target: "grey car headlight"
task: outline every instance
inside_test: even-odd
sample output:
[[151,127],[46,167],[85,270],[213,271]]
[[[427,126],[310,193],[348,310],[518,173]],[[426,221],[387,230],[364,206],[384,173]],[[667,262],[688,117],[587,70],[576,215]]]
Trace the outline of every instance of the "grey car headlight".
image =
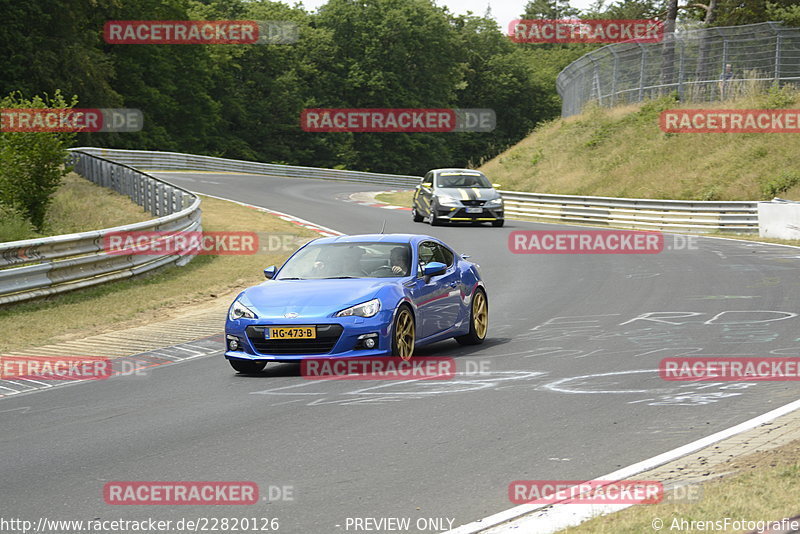
[[461,203],[458,199],[451,197],[437,197],[438,204],[442,206],[451,207],[460,207]]
[[228,316],[231,321],[236,320],[241,318],[256,319],[256,314],[252,310],[243,304],[237,299],[230,307]]
[[371,300],[351,307],[343,310],[336,313],[336,317],[358,316],[367,318],[376,315],[380,310],[380,300],[376,298]]
[[487,201],[484,206],[489,208],[496,207],[501,207],[503,206],[503,202],[502,198],[497,198],[499,199],[495,199]]

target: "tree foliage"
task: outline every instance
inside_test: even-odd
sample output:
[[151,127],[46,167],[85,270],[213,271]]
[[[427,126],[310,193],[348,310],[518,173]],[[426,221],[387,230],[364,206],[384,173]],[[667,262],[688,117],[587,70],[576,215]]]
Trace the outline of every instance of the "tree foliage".
[[[55,0],[40,3],[0,0],[5,22],[0,28],[0,95],[20,91],[22,95],[53,94],[58,90],[80,96],[80,107],[129,107],[143,110],[145,129],[136,133],[81,133],[75,140],[80,145],[180,151],[291,164],[417,174],[433,167],[474,164],[493,156],[524,137],[537,123],[557,117],[561,105],[554,86],[558,71],[599,44],[515,44],[489,16],[454,15],[431,0],[331,0],[311,14],[302,7],[266,0]],[[490,133],[308,133],[299,128],[301,110],[315,107],[370,108],[492,108],[497,112],[497,129]],[[102,40],[103,23],[110,20],[159,20],[290,20],[299,26],[299,41],[289,45],[110,45]],[[664,18],[668,0],[599,0],[583,13],[564,0],[530,0],[519,18]],[[707,0],[715,3],[715,24],[745,24],[777,17],[798,21],[795,0]],[[695,4],[681,4],[680,17],[702,22],[707,11]]]
[[[75,135],[68,133],[44,132],[28,133],[0,131],[0,206],[5,211],[16,212],[32,224],[38,232],[44,229],[46,213],[51,201],[51,196],[59,186],[63,177],[70,170],[65,165],[67,150]],[[43,97],[37,96],[28,100],[17,93],[13,93],[0,100],[0,109],[64,108],[73,108],[77,100],[73,98],[69,103],[58,90],[53,97]]]

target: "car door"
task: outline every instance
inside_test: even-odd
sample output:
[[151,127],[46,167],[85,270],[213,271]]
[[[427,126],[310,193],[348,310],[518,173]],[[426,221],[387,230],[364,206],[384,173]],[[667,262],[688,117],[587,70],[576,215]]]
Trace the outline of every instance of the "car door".
[[420,215],[426,216],[430,214],[430,209],[433,191],[432,192],[433,172],[428,172],[417,187],[414,200],[417,210]]
[[[460,308],[460,284],[459,277],[454,265],[454,256],[452,251],[433,241],[423,241],[418,246],[418,276],[415,282],[415,293],[417,309],[417,321],[418,337],[423,338],[435,335],[452,327],[457,320]],[[447,265],[447,270],[443,274],[432,277],[426,282],[422,274],[422,266],[433,261],[437,261]]]
[[447,266],[447,270],[441,277],[439,281],[447,292],[446,297],[441,300],[440,305],[438,331],[441,332],[452,328],[458,321],[462,305],[462,291],[460,275],[455,265],[455,255],[450,249],[439,243],[434,243],[435,249],[435,256],[434,260],[443,263]]

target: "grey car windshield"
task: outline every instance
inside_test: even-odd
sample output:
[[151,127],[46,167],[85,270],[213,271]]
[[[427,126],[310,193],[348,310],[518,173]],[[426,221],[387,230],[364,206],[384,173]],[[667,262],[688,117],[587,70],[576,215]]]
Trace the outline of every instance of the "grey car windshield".
[[362,243],[330,243],[307,246],[290,258],[280,271],[277,280],[301,279],[379,278],[402,277],[410,275],[411,266],[411,247],[403,243],[364,242]]
[[493,186],[483,174],[441,174],[437,177],[436,186],[440,188],[453,188],[466,187],[489,188]]

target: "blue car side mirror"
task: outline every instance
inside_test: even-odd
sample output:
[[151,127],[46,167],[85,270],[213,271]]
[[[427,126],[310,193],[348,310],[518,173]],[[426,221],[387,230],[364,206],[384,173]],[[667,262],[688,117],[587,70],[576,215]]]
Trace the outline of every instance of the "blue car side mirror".
[[264,274],[267,279],[272,279],[275,275],[277,270],[276,266],[273,265],[268,267],[264,269]]
[[442,274],[446,271],[447,267],[444,263],[438,262],[430,262],[423,266],[423,276],[428,277],[436,276]]

